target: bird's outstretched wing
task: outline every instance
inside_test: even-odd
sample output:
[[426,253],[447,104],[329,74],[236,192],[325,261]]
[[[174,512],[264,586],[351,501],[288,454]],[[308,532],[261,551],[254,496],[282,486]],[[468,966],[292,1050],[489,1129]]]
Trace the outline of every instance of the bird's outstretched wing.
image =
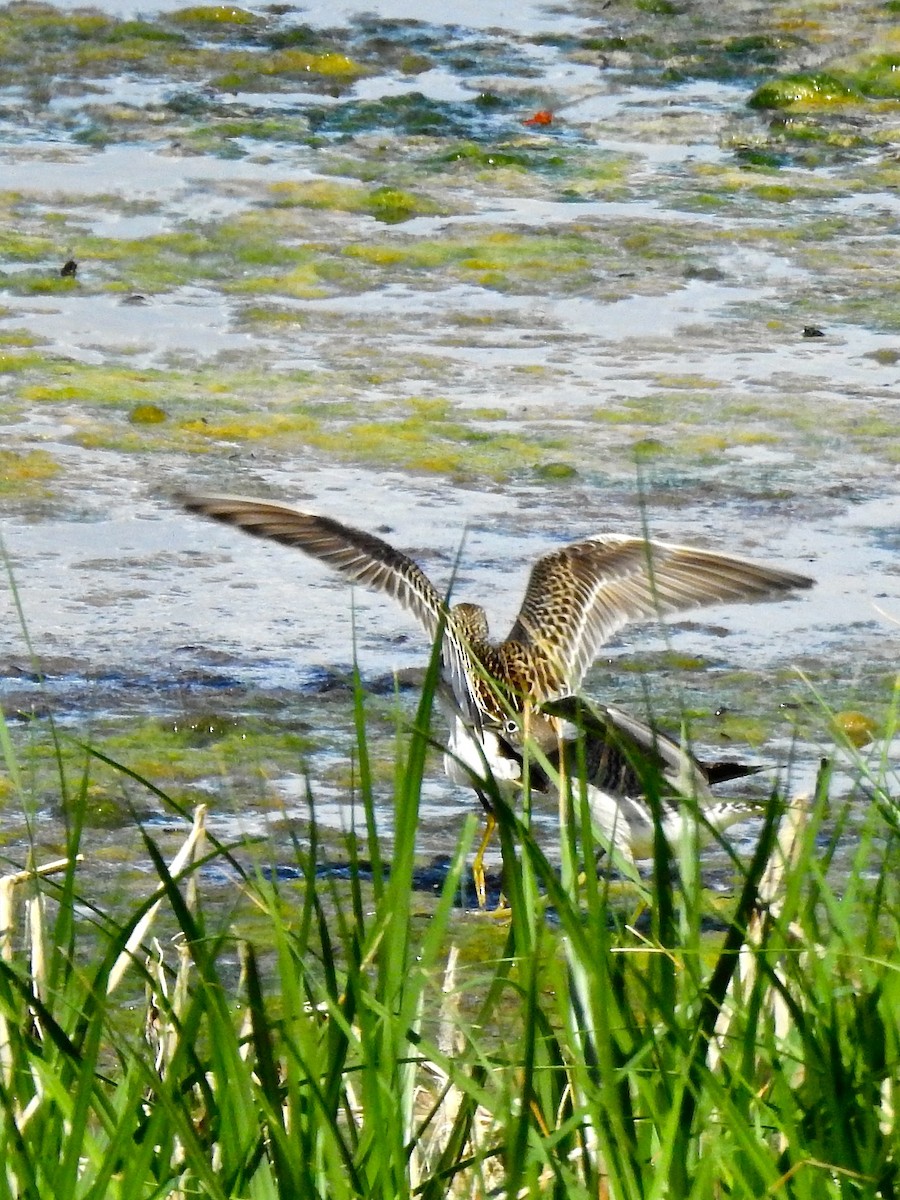
[[689,748],[641,719],[615,706],[601,705],[573,695],[547,702],[540,711],[566,723],[560,744],[573,778],[579,778],[581,758],[587,771],[586,782],[618,796],[640,796],[654,775],[677,795],[692,795],[696,800],[709,799],[709,786],[759,773],[763,766],[733,761],[700,762]]
[[628,622],[691,609],[705,604],[773,598],[813,584],[811,578],[737,557],[696,548],[616,535],[601,535],[551,552],[539,559],[532,570],[523,604],[508,639],[534,648],[550,662],[558,683],[556,696],[575,692],[602,645]]
[[278,502],[237,496],[181,493],[173,498],[186,509],[240,529],[253,535],[297,548],[329,565],[349,581],[389,595],[414,616],[433,642],[442,628],[444,662],[455,694],[464,696],[466,671],[471,669],[469,652],[458,634],[442,596],[414,561],[382,539],[324,516],[308,513]]

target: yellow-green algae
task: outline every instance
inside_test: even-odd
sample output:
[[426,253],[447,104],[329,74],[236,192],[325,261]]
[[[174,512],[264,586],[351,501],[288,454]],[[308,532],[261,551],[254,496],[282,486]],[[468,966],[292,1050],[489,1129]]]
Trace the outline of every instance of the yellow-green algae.
[[129,726],[123,733],[110,733],[102,739],[101,747],[111,757],[123,762],[132,770],[145,777],[163,781],[194,782],[209,778],[251,779],[263,784],[279,768],[284,771],[301,771],[311,750],[321,743],[321,739],[279,727],[270,719],[234,717],[224,714],[211,722],[197,718],[169,720],[153,719]]
[[[21,232],[14,228],[0,228],[0,258],[18,262],[36,262],[60,257],[58,241],[54,238]],[[6,219],[15,219],[15,207]]]
[[196,8],[163,15],[155,22],[122,20],[86,8],[68,14],[42,3],[15,3],[0,8],[0,65],[13,80],[21,74],[31,87],[37,79],[52,83],[58,76],[63,62],[67,79],[80,80],[113,76],[128,70],[164,76],[171,74],[177,82],[203,81],[212,86],[231,87],[266,81],[271,88],[296,79],[351,80],[365,73],[365,67],[331,45],[302,50],[249,44],[237,48],[231,43],[258,32],[265,19],[231,6]]
[[432,215],[445,211],[431,199],[399,189],[387,187],[367,188],[357,185],[343,184],[327,180],[302,182],[285,181],[270,185],[268,192],[273,205],[286,208],[294,206],[339,211],[367,213],[388,223],[394,223],[421,215]]
[[443,398],[429,397],[374,401],[339,400],[334,382],[318,374],[236,370],[226,375],[218,365],[191,373],[47,361],[42,364],[40,381],[24,381],[16,393],[19,402],[63,406],[68,413],[79,410],[70,437],[81,446],[135,453],[170,451],[209,453],[226,444],[260,444],[294,451],[304,447],[350,461],[391,465],[427,472],[502,479],[523,470],[560,461],[560,451],[567,452],[571,438],[543,422],[527,433],[501,409],[483,409],[473,414]]
[[240,139],[272,144],[287,143],[292,144],[308,140],[309,127],[308,120],[302,115],[292,114],[274,116],[218,118],[214,123],[204,123],[186,128],[182,136],[182,145],[195,154],[213,154],[230,157],[244,153],[237,147]]
[[344,55],[332,52],[318,53],[295,50],[281,50],[261,56],[255,53],[236,51],[221,53],[221,69],[210,82],[221,91],[234,91],[253,90],[265,82],[271,85],[316,76],[325,79],[338,79],[349,82],[365,74],[365,67]]
[[[828,665],[817,658],[814,668],[817,678],[828,679],[828,694],[839,707],[838,718],[813,700],[793,665],[769,673],[764,689],[759,688],[759,676],[744,669],[724,668],[710,661],[664,651],[651,652],[631,647],[627,654],[613,659],[611,672],[598,663],[585,683],[588,691],[601,692],[623,706],[639,708],[647,703],[647,692],[639,692],[629,677],[647,675],[652,681],[651,692],[655,718],[662,727],[678,737],[683,722],[696,745],[721,747],[720,757],[728,756],[730,745],[761,748],[775,736],[830,745],[836,740],[845,745],[849,735],[841,729],[840,715],[845,713],[852,728],[859,713],[863,730],[872,733],[885,726],[896,699],[896,670],[881,663],[861,663],[859,675],[851,683],[842,664],[835,662],[829,674]],[[748,708],[746,697],[753,694],[753,708]],[[674,715],[661,719],[662,712]]]
[[856,86],[867,96],[875,98],[882,98],[895,101],[900,98],[900,38],[894,37],[898,44],[897,49],[891,53],[868,55],[844,65]]
[[[279,809],[283,801],[269,789],[268,782],[275,774],[303,773],[310,754],[324,744],[320,735],[301,733],[268,717],[208,713],[128,721],[125,727],[95,727],[87,737],[92,747],[137,775],[155,782],[188,810],[198,801],[196,785],[214,784],[218,812],[243,812],[250,797],[255,808]],[[60,740],[39,720],[29,722],[27,744],[17,752],[36,795],[58,793],[59,770],[63,769],[80,779],[84,769],[84,750],[74,741]],[[147,791],[116,768],[93,759],[85,816],[89,827],[108,828],[133,821],[133,813],[147,802]],[[339,724],[336,704],[328,708]]]
[[826,198],[844,195],[848,186],[853,187],[853,181],[814,175],[806,171],[793,171],[784,169],[735,167],[729,164],[710,164],[702,163],[691,166],[691,173],[704,187],[714,186],[716,199],[721,204],[728,195],[739,196],[742,202],[748,194],[760,199],[782,203],[800,199]]
[[[613,221],[580,235],[584,247],[569,254],[564,239],[548,236],[541,241],[533,233],[503,232],[509,243],[506,255],[479,230],[466,245],[452,239],[431,244],[403,240],[344,245],[336,229],[329,230],[328,239],[311,243],[306,229],[287,210],[267,208],[244,219],[205,226],[148,244],[148,254],[139,249],[145,239],[115,243],[110,239],[85,240],[85,248],[93,253],[94,277],[87,286],[153,291],[205,279],[230,290],[312,298],[402,280],[405,272],[415,273],[421,286],[428,286],[437,271],[488,287],[510,290],[536,286],[562,291],[583,289],[605,300],[619,287],[621,294],[678,285],[677,265],[686,249],[702,250],[735,237],[733,230],[712,231],[694,227],[688,232],[658,225],[625,232]],[[737,430],[738,415],[734,400],[711,395],[712,385],[697,383],[697,402],[688,402],[688,413],[654,409],[652,400],[633,412],[611,409],[604,418],[607,423],[650,427],[671,420],[674,436],[659,443],[668,457],[711,457],[728,446],[777,436],[757,428],[767,420],[764,410],[744,431]],[[332,436],[328,418],[305,411],[281,414],[281,428],[275,422],[268,427],[258,413],[252,419],[242,407],[210,416],[200,403],[196,411],[173,414],[173,431],[159,434],[159,442],[141,441],[143,431],[135,431],[133,447],[165,446],[168,436],[198,448],[207,442],[209,426],[221,428],[234,440],[268,440],[280,445],[293,435]],[[732,188],[744,203],[748,194],[766,203],[815,196],[818,188],[833,186],[821,173],[802,182],[800,175],[771,169],[713,171],[703,180],[703,165],[692,168],[711,195]],[[151,30],[162,30],[162,25],[121,25],[107,18],[50,17],[45,6],[16,6],[19,15],[42,12],[52,40],[52,26],[76,42],[97,44],[100,38],[154,42]],[[840,223],[810,222],[801,229],[786,226],[780,231],[746,228],[740,234],[746,242],[769,247],[780,238],[796,252],[797,240],[808,239],[812,253],[837,257],[844,251]],[[886,278],[879,286],[828,298],[826,315],[872,317],[889,321],[892,301]],[[389,156],[373,142],[369,149],[340,148],[329,161],[355,164],[355,170],[377,182],[385,169],[379,161]],[[373,365],[368,374],[374,384],[386,378],[380,346],[357,355],[355,380],[347,371],[340,375],[338,385],[345,390],[364,385],[364,359],[369,352]],[[889,439],[877,423],[854,427],[839,412],[836,417],[839,436],[845,432],[861,447],[864,438],[879,441],[881,457],[890,457]],[[598,283],[597,268],[615,271],[633,265],[639,259],[639,278],[620,284]],[[350,200],[337,182],[338,193],[318,193],[332,212],[356,211],[357,195]],[[61,240],[69,234],[56,213],[57,228],[43,246],[49,261],[57,259]],[[776,429],[802,433],[802,418],[789,419],[777,411],[772,422]],[[718,422],[714,435],[696,435],[692,427],[712,417]],[[123,429],[108,423],[99,436],[114,446]],[[186,46],[184,30],[166,36],[173,51]],[[530,152],[527,138],[502,143],[525,156]],[[794,44],[788,39],[778,44],[779,33],[761,49],[774,52]],[[282,310],[280,320],[306,321],[308,316]],[[862,191],[871,175],[855,175],[851,185]],[[434,162],[436,142],[432,138],[422,149]],[[536,365],[519,367],[520,372],[536,374],[545,368]],[[256,395],[247,396],[249,407],[260,406],[264,401]],[[24,374],[24,360],[16,360],[10,369]],[[400,192],[420,202],[417,193],[401,187]],[[658,379],[655,386],[674,387],[676,383]],[[558,279],[561,248],[566,268]],[[370,441],[363,427],[359,442],[364,446]],[[754,52],[760,48],[745,45],[734,50]],[[887,168],[881,169],[887,186],[892,186]],[[35,286],[57,287],[42,278]],[[259,58],[255,48],[246,49],[248,57]],[[533,238],[533,256],[529,259],[528,238]],[[169,411],[165,397],[158,398],[162,408]],[[890,56],[875,56],[883,66]],[[370,196],[380,189],[367,188],[362,191]],[[833,188],[836,195],[843,185],[837,180]],[[80,435],[89,438],[93,435],[83,428]],[[215,48],[221,62],[222,47]],[[434,359],[428,370],[438,369]],[[731,428],[718,428],[722,420]],[[870,242],[865,254],[874,253]],[[373,419],[381,420],[380,408]]]
[[[614,226],[607,241],[600,230],[554,238],[505,231],[469,239],[458,236],[441,240],[352,242],[347,246],[310,239],[311,226],[296,215],[305,205],[329,207],[334,211],[366,211],[393,221],[439,208],[429,197],[391,188],[360,189],[325,181],[299,185],[271,193],[277,206],[253,210],[232,219],[140,239],[102,239],[68,230],[49,239],[34,233],[12,250],[32,258],[51,258],[62,237],[78,239],[78,256],[91,264],[91,276],[78,279],[78,288],[154,292],[204,280],[249,293],[278,292],[302,298],[317,298],[339,291],[354,291],[411,273],[442,269],[485,286],[514,291],[540,280],[542,285],[565,290],[597,287],[597,267],[613,269],[638,253],[645,264],[669,258],[686,239],[684,231],[651,227],[625,235]],[[717,190],[756,190],[760,196],[781,200],[835,190],[837,185],[768,178],[707,168]],[[55,270],[22,280],[22,289],[73,287],[72,281],[59,280]],[[676,282],[661,265],[655,284]],[[711,241],[715,233],[695,229],[691,237]],[[636,284],[616,284],[622,294]],[[641,289],[645,290],[652,277],[642,276]],[[277,269],[259,273],[260,265]],[[780,237],[798,236],[786,230]]]
[[504,230],[474,237],[452,235],[439,240],[427,239],[399,242],[357,243],[347,246],[344,251],[347,256],[381,268],[401,267],[418,272],[445,268],[453,275],[479,282],[482,286],[504,290],[521,288],[537,279],[550,281],[559,290],[587,285],[597,259],[602,259],[607,253],[597,240],[571,233],[548,236]]
[[[14,329],[0,330],[0,346],[30,348],[46,344],[47,339],[33,333],[27,329],[15,328]],[[22,355],[20,360],[30,366],[37,356]],[[19,369],[15,365],[13,369]]]
[[496,422],[493,428],[477,428],[465,420],[462,413],[455,419],[446,401],[413,399],[389,405],[374,406],[371,420],[328,420],[327,408],[290,414],[236,414],[225,420],[205,419],[183,427],[200,436],[219,441],[264,441],[267,445],[297,443],[353,461],[387,464],[413,470],[446,474],[503,478],[541,462],[549,448],[556,449],[560,439],[552,438],[552,448],[541,434],[523,435],[515,422]]
[[[332,277],[350,274],[333,249],[317,243],[289,241],[297,230],[289,210],[254,210],[227,220],[139,238],[100,238],[93,235],[76,235],[78,257],[92,266],[91,289],[121,292],[161,293],[177,287],[209,281],[234,290],[248,290],[270,288],[277,290],[281,280],[285,294],[296,294],[296,272],[305,277],[310,285],[323,283],[330,269]],[[83,280],[60,279],[57,274],[45,276],[48,287],[88,287]],[[272,269],[270,275],[258,276],[262,265]],[[15,291],[17,276],[10,277],[6,284]],[[378,206],[377,196],[369,202],[369,211]]]
[[213,6],[196,6],[177,9],[168,14],[168,19],[177,25],[200,26],[214,29],[218,27],[257,27],[260,23],[260,18],[247,10],[232,5],[217,5]]
[[129,421],[133,424],[148,425],[160,424],[168,420],[168,414],[164,409],[155,404],[142,403],[132,408],[128,416]]
[[131,370],[113,365],[99,366],[60,362],[47,362],[42,373],[44,381],[23,386],[18,394],[20,398],[30,403],[82,404],[86,406],[113,406],[128,409],[139,403],[152,403],[173,393],[178,394],[179,382],[167,372],[156,370]]
[[859,103],[863,98],[861,93],[847,81],[827,71],[805,75],[790,75],[778,80],[768,81],[756,89],[748,101],[751,107],[767,109],[816,107]]
[[[145,290],[186,281],[193,267],[196,278],[220,279],[230,270],[232,279],[223,285],[231,292],[281,294],[313,299],[335,292],[356,291],[402,280],[407,272],[419,277],[439,271],[485,287],[516,292],[539,283],[561,293],[595,286],[597,265],[615,259],[617,252],[597,238],[575,232],[554,236],[503,230],[488,234],[448,236],[440,240],[421,239],[353,241],[344,247],[292,240],[304,227],[294,227],[291,217],[298,209],[294,205],[273,209],[271,221],[262,210],[193,234],[194,248],[187,248],[191,238],[158,240],[158,258],[153,246],[101,246],[101,253],[118,257],[131,282]],[[361,210],[388,214],[392,221],[410,214],[407,200],[390,192],[374,194],[361,203]],[[310,195],[321,197],[328,190],[312,189]],[[265,273],[254,272],[254,266],[270,266]],[[416,199],[417,209],[428,205]]]
[[834,732],[839,738],[844,738],[855,747],[861,747],[873,741],[878,731],[878,724],[876,720],[860,711],[852,710],[846,710],[834,714],[833,721]]
[[[294,453],[303,448],[350,461],[386,464],[451,475],[507,478],[519,472],[561,463],[567,472],[596,468],[600,446],[608,463],[618,455],[624,464],[636,453],[673,463],[718,463],[726,449],[773,444],[785,451],[822,456],[845,453],[848,446],[888,464],[897,460],[895,429],[888,414],[862,413],[855,402],[832,406],[824,427],[807,405],[787,396],[778,399],[743,394],[722,383],[713,391],[702,377],[660,377],[670,390],[606,401],[604,409],[531,408],[528,427],[496,405],[475,411],[440,398],[361,398],[360,388],[385,387],[395,378],[402,382],[414,365],[391,356],[378,373],[371,350],[356,356],[339,347],[334,370],[311,372],[240,368],[222,361],[195,369],[146,369],[73,363],[31,353],[7,374],[7,413],[14,416],[17,405],[60,405],[77,444],[140,453],[178,451],[193,454],[215,453],[223,445],[257,444]],[[595,444],[582,432],[576,435],[565,423],[588,416],[605,429]],[[418,355],[414,370],[441,375],[447,367],[439,357]],[[136,423],[132,414],[143,406],[166,420]]]
[[857,54],[831,60],[829,70],[805,74],[794,74],[766,82],[755,90],[749,101],[752,107],[777,109],[782,108],[816,108],[859,103],[865,100],[895,100],[900,98],[900,33],[896,28],[880,30],[877,46]]
[[0,373],[7,374],[25,371],[38,365],[44,361],[42,355],[34,353],[10,352],[0,350]]
[[58,477],[64,468],[48,451],[38,449],[27,451],[0,449],[0,494],[12,497],[31,497],[48,494],[47,484]]
[[23,295],[52,295],[57,294],[64,295],[74,293],[81,289],[77,278],[70,276],[62,277],[57,270],[51,271],[33,272],[29,271],[17,272],[12,278],[5,281],[7,289]]

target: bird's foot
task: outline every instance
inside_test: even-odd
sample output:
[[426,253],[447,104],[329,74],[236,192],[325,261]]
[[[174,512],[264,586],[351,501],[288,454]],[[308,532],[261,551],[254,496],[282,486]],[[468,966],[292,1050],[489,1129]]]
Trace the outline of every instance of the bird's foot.
[[[496,885],[496,881],[492,879],[490,888],[485,873],[481,855],[477,855],[472,867],[473,881],[477,903],[477,914],[502,919],[509,917],[511,911],[501,888]],[[496,895],[496,903],[492,902]]]

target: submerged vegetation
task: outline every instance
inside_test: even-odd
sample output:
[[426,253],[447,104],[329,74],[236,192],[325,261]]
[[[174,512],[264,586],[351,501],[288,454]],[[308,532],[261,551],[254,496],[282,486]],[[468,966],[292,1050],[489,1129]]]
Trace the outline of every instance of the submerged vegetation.
[[[631,472],[635,454],[693,482],[715,464],[722,489],[744,493],[747,462],[764,447],[824,463],[876,462],[889,472],[897,454],[890,420],[860,408],[860,394],[840,384],[813,406],[793,402],[809,385],[808,369],[760,390],[755,365],[733,372],[731,350],[793,361],[800,332],[812,319],[832,327],[896,334],[893,197],[899,172],[887,148],[896,140],[897,38],[893,9],[873,0],[839,13],[820,3],[718,6],[715,15],[676,4],[621,3],[587,32],[509,35],[368,17],[341,29],[315,29],[296,10],[197,5],[139,20],[23,0],[0,9],[0,139],[12,160],[62,170],[63,185],[32,183],[0,192],[0,283],[10,305],[0,313],[0,404],[23,464],[33,452],[24,416],[38,405],[65,445],[132,454],[258,453],[261,448],[471,480],[597,481]],[[670,306],[697,315],[677,325],[679,340],[709,361],[685,384],[667,385]],[[103,170],[104,152],[139,152],[181,183],[130,188],[128,157]],[[866,363],[877,402],[889,384],[889,346],[878,346]],[[45,469],[41,491],[28,478],[22,501],[62,494],[72,474]],[[573,81],[551,95],[545,65]],[[81,181],[84,165],[99,166],[96,187]],[[416,406],[421,398],[445,405],[441,416]],[[172,345],[159,334],[186,316]],[[231,159],[248,172],[209,171]],[[869,199],[863,222],[847,205]]]

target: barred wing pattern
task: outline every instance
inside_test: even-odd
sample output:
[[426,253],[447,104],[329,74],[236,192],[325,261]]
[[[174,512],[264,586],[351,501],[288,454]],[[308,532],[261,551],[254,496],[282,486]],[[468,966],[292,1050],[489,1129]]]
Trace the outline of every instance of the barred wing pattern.
[[761,599],[812,586],[813,580],[802,575],[712,551],[619,535],[601,535],[546,554],[534,565],[521,609],[508,639],[529,647],[546,658],[556,676],[554,694],[559,696],[575,692],[603,643],[630,621],[682,611],[712,603]]
[[460,637],[443,598],[425,574],[414,561],[378,537],[352,528],[327,517],[303,512],[291,506],[277,502],[224,495],[180,494],[174,498],[188,510],[238,528],[250,534],[297,548],[330,566],[349,581],[389,595],[414,616],[433,642],[443,621],[444,633],[443,655],[454,694],[461,706],[467,701],[469,692],[468,679],[474,671],[470,653]]

